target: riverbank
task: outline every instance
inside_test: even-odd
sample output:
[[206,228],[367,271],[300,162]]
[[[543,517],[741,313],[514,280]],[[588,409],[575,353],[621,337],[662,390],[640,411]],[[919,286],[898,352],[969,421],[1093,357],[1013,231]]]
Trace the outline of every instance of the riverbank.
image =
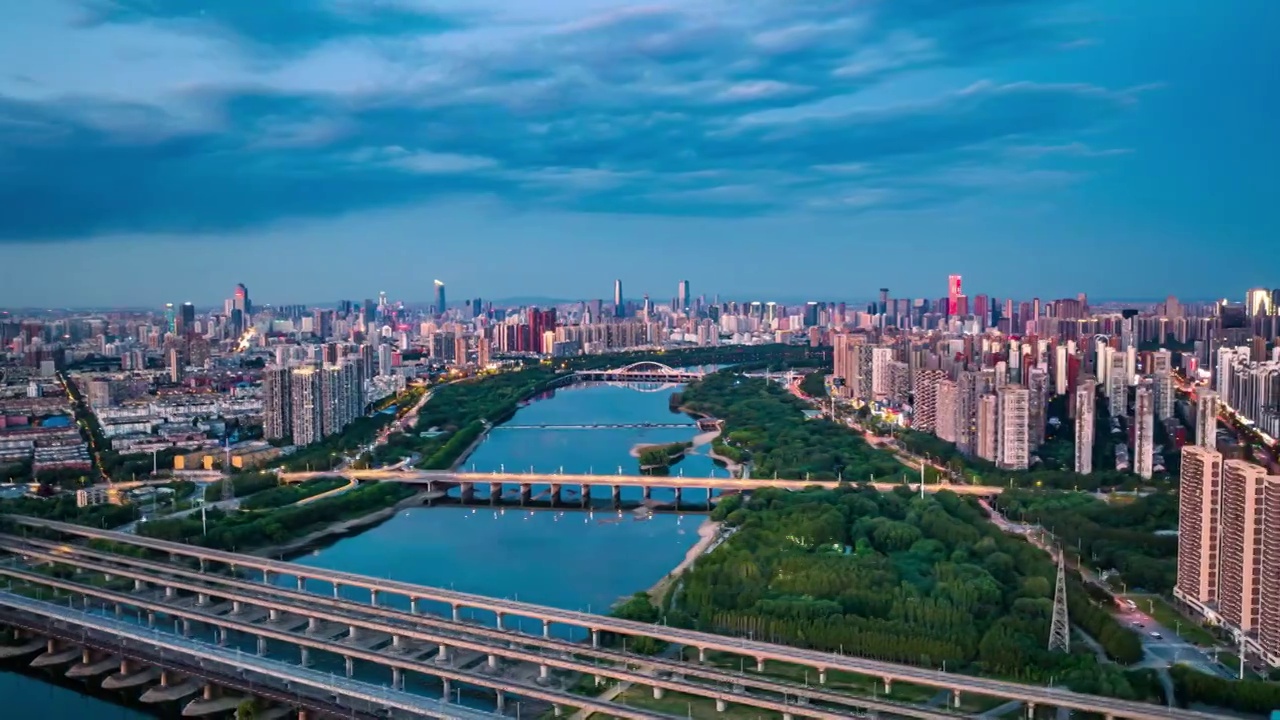
[[322,528],[290,541],[276,545],[268,546],[251,551],[247,554],[262,557],[280,557],[302,553],[324,542],[365,531],[394,517],[401,510],[423,505],[432,493],[427,491],[422,491],[400,501],[392,506],[372,511],[359,517],[334,522]]
[[699,540],[687,552],[685,556],[673,570],[650,587],[647,592],[654,603],[659,605],[674,582],[700,558],[715,547],[720,536],[722,523],[706,518],[698,528]]

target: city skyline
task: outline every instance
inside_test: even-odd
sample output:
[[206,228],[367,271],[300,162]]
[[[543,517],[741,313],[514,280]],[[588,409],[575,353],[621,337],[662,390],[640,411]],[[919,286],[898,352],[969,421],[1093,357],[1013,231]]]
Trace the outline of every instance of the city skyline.
[[933,278],[956,272],[994,296],[1161,296],[1168,277],[1179,277],[1189,296],[1209,297],[1268,282],[1261,263],[1238,262],[1280,234],[1265,188],[1280,145],[1266,124],[1278,108],[1260,67],[1278,9],[1260,1],[1212,7],[1186,0],[1117,10],[1095,0],[1019,6],[976,2],[864,3],[855,7],[773,1],[727,15],[711,0],[664,8],[616,0],[576,0],[551,6],[441,0],[430,14],[409,2],[356,11],[349,4],[292,3],[263,10],[238,1],[187,9],[143,3],[56,1],[24,4],[0,32],[0,157],[0,202],[18,210],[0,219],[0,259],[6,267],[46,268],[57,251],[59,283],[39,273],[10,274],[0,292],[3,305],[143,305],[221,297],[228,278],[305,301],[363,295],[371,285],[399,297],[422,299],[433,275],[491,297],[542,293],[549,275],[567,296],[598,297],[600,284],[629,267],[628,287],[656,290],[686,277],[697,288],[781,295],[802,286],[818,297],[843,297],[885,285],[904,295],[932,296]]

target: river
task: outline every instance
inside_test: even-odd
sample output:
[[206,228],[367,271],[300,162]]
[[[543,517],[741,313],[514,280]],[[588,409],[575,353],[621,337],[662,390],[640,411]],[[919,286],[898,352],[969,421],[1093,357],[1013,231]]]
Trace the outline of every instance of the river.
[[[523,509],[517,506],[475,507],[448,504],[410,509],[375,527],[294,559],[300,564],[359,573],[590,612],[605,612],[619,599],[654,585],[676,566],[697,541],[702,516],[664,512],[649,514],[608,508],[609,489],[597,487],[593,509]],[[649,393],[605,383],[568,386],[522,407],[507,425],[661,424],[691,422],[687,428],[640,427],[576,429],[494,428],[464,465],[481,472],[526,469],[635,474],[638,465],[630,450],[637,444],[657,444],[691,440],[697,431],[688,417],[668,410],[673,388],[648,388]],[[20,697],[17,716],[145,718],[133,709],[115,706],[100,712],[102,701],[22,675],[0,672],[2,695]],[[674,466],[671,473],[692,476],[727,475],[704,454],[692,454]],[[685,492],[681,499],[683,507],[707,506],[707,492]],[[653,501],[672,502],[674,491],[654,489]],[[623,500],[639,500],[640,489],[623,489]],[[479,706],[492,703],[478,695],[463,701]],[[574,637],[568,628],[554,627],[556,635]],[[487,487],[476,495],[484,502]]]

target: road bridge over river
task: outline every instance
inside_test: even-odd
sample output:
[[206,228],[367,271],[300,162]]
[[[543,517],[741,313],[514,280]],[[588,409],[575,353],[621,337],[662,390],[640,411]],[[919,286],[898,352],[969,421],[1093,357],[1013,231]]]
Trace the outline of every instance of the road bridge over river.
[[[435,485],[460,485],[466,491],[478,485],[496,487],[519,486],[524,494],[534,485],[549,485],[555,493],[566,487],[590,488],[603,486],[613,488],[615,497],[620,487],[638,487],[643,489],[664,488],[677,490],[696,489],[729,492],[775,488],[794,491],[814,487],[834,490],[843,484],[838,480],[787,479],[754,477],[750,478],[636,475],[622,474],[606,475],[551,472],[475,472],[380,469],[346,469],[332,472],[299,472],[278,474],[282,482],[293,483],[317,478],[338,476],[363,481],[383,481],[422,485],[432,489]],[[930,493],[946,490],[959,494],[986,497],[1002,494],[1004,488],[997,486],[943,484],[924,484],[924,491]],[[905,486],[914,492],[920,492],[920,483],[867,482],[858,484],[871,486],[881,491],[891,491]]]
[[[622,718],[666,718],[662,714],[569,693],[554,686],[552,671],[575,673],[651,687],[657,698],[668,690],[715,700],[719,709],[735,704],[779,713],[785,718],[849,718],[871,711],[893,716],[938,719],[965,716],[957,711],[920,707],[892,702],[892,683],[906,682],[947,691],[957,700],[966,693],[1137,720],[1210,720],[1214,715],[1075,693],[1068,690],[986,679],[536,605],[330,570],[20,516],[4,516],[5,526],[44,538],[0,533],[0,550],[12,555],[0,568],[0,576],[25,586],[55,589],[66,598],[102,608],[133,609],[150,624],[174,623],[177,638],[191,634],[193,626],[212,627],[222,643],[230,633],[256,638],[261,657],[284,646],[305,667],[311,654],[342,658],[350,678],[357,664],[386,673],[397,696],[406,694],[405,677],[431,676],[443,683],[443,700],[448,700],[451,683],[490,690],[502,709],[508,696],[539,700],[557,707],[574,707]],[[754,659],[758,673],[732,673],[698,663],[632,655],[605,646],[604,633],[627,637],[651,637],[695,650],[700,661],[711,651]],[[863,698],[831,692],[824,687],[828,672],[836,670],[868,676],[883,683],[885,697]],[[771,662],[810,667],[818,686],[798,685],[762,676]],[[133,580],[132,593],[45,569],[51,563],[97,577]],[[538,668],[536,679],[526,680],[503,673],[502,669],[518,662]],[[491,626],[463,622],[463,609],[491,612],[497,621]],[[551,626],[576,628],[590,643],[572,643],[556,638]],[[452,658],[464,652],[486,659],[478,671],[456,666]],[[542,632],[530,634],[511,626],[518,618],[532,619]],[[368,593],[368,604],[344,596],[343,588]],[[0,595],[0,606],[16,607],[19,599],[11,593]],[[85,540],[109,541],[111,550],[83,546]],[[430,614],[426,603],[442,610],[442,616]],[[186,651],[200,657],[206,652],[194,646]],[[76,622],[64,613],[60,622]]]

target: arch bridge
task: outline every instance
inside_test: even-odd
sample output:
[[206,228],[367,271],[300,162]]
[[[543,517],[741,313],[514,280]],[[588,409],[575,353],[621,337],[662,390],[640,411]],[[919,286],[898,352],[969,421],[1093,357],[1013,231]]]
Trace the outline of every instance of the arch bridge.
[[667,384],[672,383],[683,383],[695,381],[705,376],[705,372],[698,370],[685,370],[677,369],[655,361],[640,361],[617,369],[585,370],[576,372],[575,376],[583,380],[618,382],[638,382]]

